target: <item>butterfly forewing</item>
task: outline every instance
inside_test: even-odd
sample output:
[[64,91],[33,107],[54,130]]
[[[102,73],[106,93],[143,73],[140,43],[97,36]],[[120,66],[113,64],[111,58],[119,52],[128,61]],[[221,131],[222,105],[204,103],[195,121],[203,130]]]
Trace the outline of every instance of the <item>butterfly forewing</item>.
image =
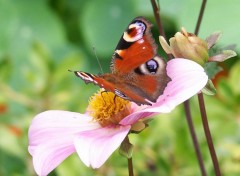
[[139,18],[136,18],[131,22],[126,30],[122,36],[120,40],[112,57],[112,59],[111,68],[112,72],[118,72],[118,71],[126,73],[136,68],[140,65],[144,63],[152,58],[156,55],[157,46],[151,34],[151,27],[152,25],[147,20],[142,17],[137,17]]

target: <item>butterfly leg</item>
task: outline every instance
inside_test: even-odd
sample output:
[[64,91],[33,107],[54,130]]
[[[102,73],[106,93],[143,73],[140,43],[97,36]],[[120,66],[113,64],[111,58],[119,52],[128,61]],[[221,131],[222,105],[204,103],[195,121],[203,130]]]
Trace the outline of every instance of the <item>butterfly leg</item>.
[[114,104],[116,104],[116,98],[119,96],[115,95],[113,101],[114,99]]
[[108,95],[108,91],[104,90],[105,91],[101,91],[101,94],[103,100],[106,106],[106,102],[103,95],[102,96],[103,93],[107,93]]

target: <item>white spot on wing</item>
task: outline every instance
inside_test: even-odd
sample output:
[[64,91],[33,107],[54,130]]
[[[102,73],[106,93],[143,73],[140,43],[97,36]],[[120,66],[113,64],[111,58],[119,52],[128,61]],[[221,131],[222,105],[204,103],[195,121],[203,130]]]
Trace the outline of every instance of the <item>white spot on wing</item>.
[[145,41],[142,39],[141,39],[137,42],[141,44]]
[[83,72],[76,72],[78,76],[82,79],[87,83],[89,82],[93,82],[93,83],[97,84],[97,81],[92,78],[93,77],[95,76],[93,75],[91,75],[91,76]]
[[151,104],[155,103],[147,99],[144,99],[145,101],[149,103],[149,105],[153,105]]

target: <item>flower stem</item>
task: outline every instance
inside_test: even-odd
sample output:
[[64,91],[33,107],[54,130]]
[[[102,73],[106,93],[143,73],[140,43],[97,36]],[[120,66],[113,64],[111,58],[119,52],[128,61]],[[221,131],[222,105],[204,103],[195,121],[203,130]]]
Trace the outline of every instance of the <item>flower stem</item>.
[[212,160],[213,163],[216,176],[221,176],[221,172],[219,166],[217,156],[214,148],[213,141],[211,135],[210,128],[209,128],[207,116],[205,106],[203,95],[204,94],[200,93],[198,94],[198,98],[200,109],[201,114],[202,118],[202,121],[206,138],[207,140],[208,146]]
[[[205,107],[204,98],[202,93],[199,93],[198,96],[199,105],[202,119],[203,126],[205,134],[207,141],[208,146],[212,160],[213,163],[216,176],[221,176],[221,172],[219,166],[217,157],[213,143],[213,141],[211,135],[210,128],[209,128],[207,116]],[[204,12],[207,0],[202,0],[202,3],[198,19],[195,30],[195,35],[198,35]]]
[[[202,176],[206,176],[206,173],[205,168],[203,162],[201,153],[197,138],[196,133],[194,128],[190,111],[189,105],[189,101],[188,100],[184,102],[184,105],[186,113],[186,117],[190,131],[191,135],[193,141],[196,154],[198,159],[199,165],[202,175]],[[157,5],[155,0],[151,0],[151,2],[153,9],[154,15],[158,25],[157,24],[158,28],[160,35],[161,35],[166,39],[165,33],[161,22],[160,13],[159,7]],[[172,55],[168,55],[168,58],[169,60],[174,57]]]
[[151,2],[153,9],[154,15],[157,23],[158,31],[159,29],[159,34],[165,38],[166,38],[166,37],[162,24],[160,16],[160,9],[157,5],[155,0],[151,0]]
[[128,158],[128,166],[129,176],[134,176],[133,169],[132,157],[130,158]]
[[189,102],[189,100],[186,100],[184,103],[184,107],[187,121],[190,132],[194,146],[195,150],[198,160],[199,165],[201,172],[202,176],[206,176],[206,172],[203,161],[199,145],[194,127],[192,120],[190,109]]
[[198,19],[195,29],[195,33],[194,31],[195,35],[198,35],[200,27],[202,20],[202,19],[204,12],[207,0],[202,0],[202,3],[200,11],[198,18]]
[[[166,40],[166,37],[163,27],[160,16],[160,8],[158,5],[157,7],[156,0],[151,0],[151,2],[153,9],[154,14],[157,24],[158,30],[160,35],[164,37]],[[167,54],[168,60],[172,59],[174,57],[170,54]]]

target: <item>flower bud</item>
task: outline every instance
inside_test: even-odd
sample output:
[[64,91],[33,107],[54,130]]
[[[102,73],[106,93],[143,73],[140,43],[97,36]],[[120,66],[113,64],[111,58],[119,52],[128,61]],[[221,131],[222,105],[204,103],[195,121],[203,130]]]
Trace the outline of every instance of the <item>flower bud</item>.
[[168,45],[168,44],[164,38],[160,36],[160,42],[163,48],[167,54],[171,54],[176,58],[184,58],[192,60],[200,64],[200,65],[204,65],[208,60],[209,57],[208,52],[208,47],[207,42],[201,39],[195,35],[191,33],[189,33],[183,28],[182,27],[181,32],[177,32],[174,37],[170,38],[169,43],[170,41],[170,45]]

